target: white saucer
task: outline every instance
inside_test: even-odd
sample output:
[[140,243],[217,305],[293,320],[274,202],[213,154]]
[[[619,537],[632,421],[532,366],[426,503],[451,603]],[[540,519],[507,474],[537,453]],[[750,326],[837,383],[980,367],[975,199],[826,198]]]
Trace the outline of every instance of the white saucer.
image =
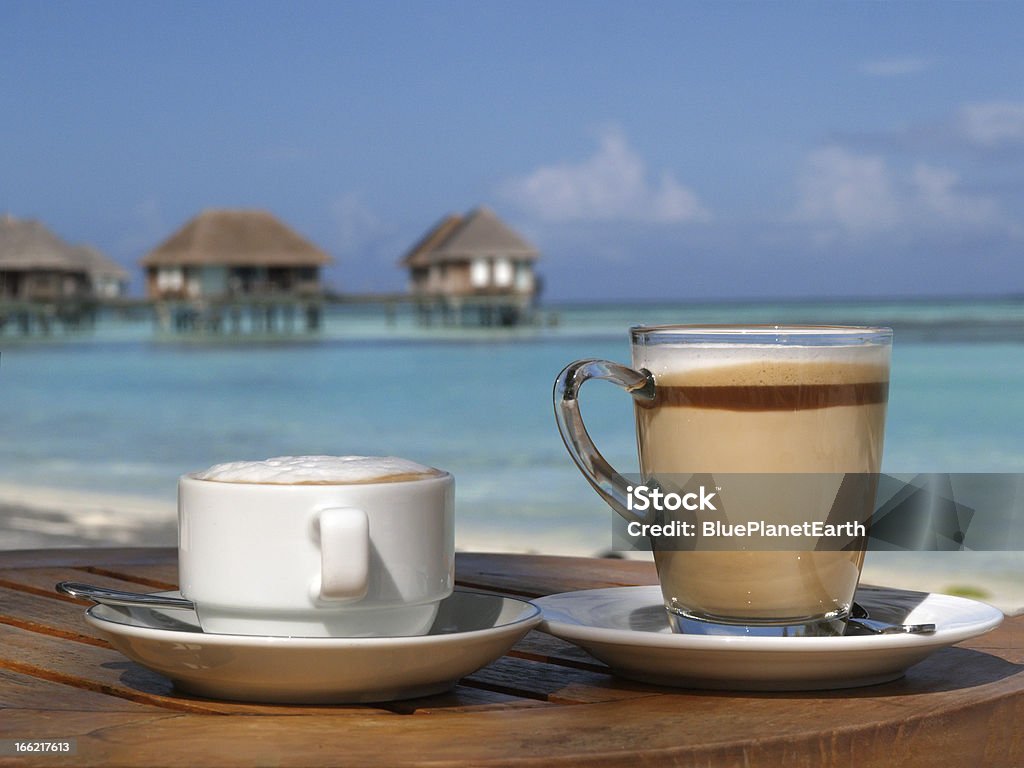
[[457,591],[441,603],[436,620],[427,635],[410,637],[340,638],[267,637],[203,633],[194,611],[95,605],[86,612],[86,619],[118,650],[136,662],[171,679],[179,689],[205,697],[279,703],[347,703],[397,700],[435,694],[453,687],[460,678],[497,659],[540,622],[540,610],[526,601],[492,595]]
[[984,633],[998,626],[1004,617],[1001,611],[984,603],[952,596],[862,586],[855,597],[873,618],[899,623],[935,623],[934,634],[898,634],[822,637],[773,637],[672,634],[668,626],[659,586],[600,589],[551,595],[534,601],[543,611],[541,630],[582,647],[620,676],[648,683],[680,687],[743,690],[814,690],[853,687],[890,681],[903,675],[906,669],[941,648]]

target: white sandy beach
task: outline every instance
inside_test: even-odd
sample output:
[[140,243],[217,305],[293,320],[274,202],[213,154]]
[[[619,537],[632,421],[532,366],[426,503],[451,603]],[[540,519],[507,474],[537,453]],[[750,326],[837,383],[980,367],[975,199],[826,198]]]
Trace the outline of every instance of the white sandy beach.
[[[0,483],[0,549],[21,549],[66,547],[177,546],[177,517],[175,503],[153,498]],[[866,583],[918,590],[962,594],[989,602],[1009,614],[1024,612],[1024,585],[1019,576],[1024,569],[1024,553],[1009,552],[943,553],[874,553],[868,555],[862,580]],[[548,531],[541,542],[528,533],[496,528],[481,530],[466,526],[456,532],[457,550],[578,556],[606,555],[605,531],[597,524],[593,536],[583,539],[575,529]],[[649,553],[625,553],[629,558],[650,559]]]
[[8,484],[0,484],[0,549],[16,549],[95,546],[176,546],[177,514],[175,504],[150,498],[116,495],[66,489]]

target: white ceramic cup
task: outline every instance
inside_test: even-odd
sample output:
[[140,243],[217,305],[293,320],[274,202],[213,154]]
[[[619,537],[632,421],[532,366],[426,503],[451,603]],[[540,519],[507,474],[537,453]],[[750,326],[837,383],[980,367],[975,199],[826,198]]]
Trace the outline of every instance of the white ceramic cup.
[[186,474],[179,479],[179,578],[182,595],[194,602],[203,631],[228,634],[326,637],[407,636],[426,633],[434,620],[439,602],[452,593],[454,582],[454,479],[448,472],[406,481],[339,484],[282,484],[202,480]]

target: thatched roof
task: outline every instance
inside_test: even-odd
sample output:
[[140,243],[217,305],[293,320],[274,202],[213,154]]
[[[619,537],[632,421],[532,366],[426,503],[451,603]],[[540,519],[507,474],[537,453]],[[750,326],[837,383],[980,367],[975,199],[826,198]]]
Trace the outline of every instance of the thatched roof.
[[92,275],[112,278],[122,281],[130,280],[130,274],[126,269],[91,246],[80,246],[74,249],[81,262]]
[[141,259],[142,266],[180,266],[193,265],[287,267],[320,266],[332,262],[331,257],[266,211],[245,210],[206,210],[191,220],[164,242]]
[[407,253],[400,262],[401,266],[410,267],[427,266],[431,262],[430,254],[442,244],[463,221],[463,216],[454,213],[446,216],[428,231],[424,235]]
[[8,271],[49,270],[69,272],[86,272],[87,268],[84,262],[76,253],[76,249],[46,228],[42,223],[35,220],[21,220],[5,214],[0,220],[0,269]]
[[401,263],[405,267],[424,266],[434,262],[470,259],[475,257],[498,256],[509,258],[515,261],[534,261],[540,256],[538,250],[510,228],[488,207],[480,207],[463,217],[454,214],[448,216],[426,234],[404,257]]
[[0,218],[0,269],[11,271],[43,270],[76,273],[87,273],[94,276],[112,277],[121,280],[128,280],[130,276],[126,270],[93,247],[71,245],[52,232],[40,222],[35,220],[20,220],[8,214]]

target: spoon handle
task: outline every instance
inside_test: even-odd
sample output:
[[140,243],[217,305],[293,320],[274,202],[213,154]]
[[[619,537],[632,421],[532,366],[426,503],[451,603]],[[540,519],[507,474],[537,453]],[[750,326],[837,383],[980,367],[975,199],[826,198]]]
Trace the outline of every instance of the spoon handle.
[[935,623],[909,624],[894,624],[870,618],[868,611],[854,600],[851,607],[850,615],[847,620],[848,624],[874,634],[933,634],[936,630]]
[[865,618],[851,618],[847,618],[847,623],[874,634],[933,634],[936,630],[935,623],[913,624],[896,624]]
[[56,584],[56,591],[76,598],[80,598],[107,605],[155,607],[194,610],[194,604],[190,600],[153,594],[143,594],[105,588],[81,583],[64,581]]

